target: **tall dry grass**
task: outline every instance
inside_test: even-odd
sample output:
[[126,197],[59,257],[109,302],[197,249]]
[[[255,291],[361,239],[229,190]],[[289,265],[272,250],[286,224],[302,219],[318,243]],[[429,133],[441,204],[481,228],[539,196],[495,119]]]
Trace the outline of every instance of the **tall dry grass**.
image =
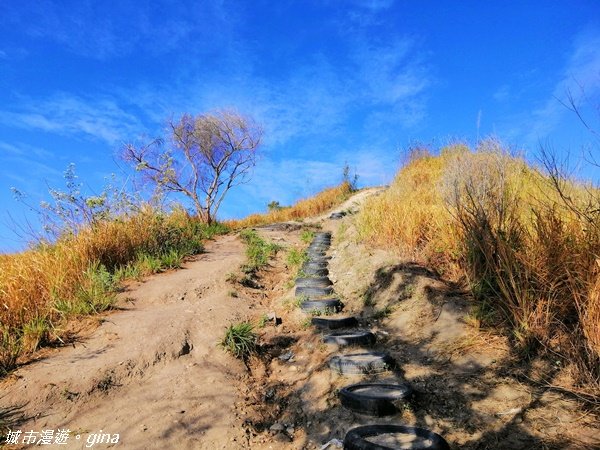
[[482,320],[505,324],[511,331],[515,343],[522,352],[529,353],[541,347],[563,356],[565,363],[571,363],[584,391],[600,397],[600,216],[600,191],[563,178],[558,181],[530,166],[522,159],[506,153],[497,142],[488,141],[474,152],[461,144],[442,149],[438,156],[422,154],[412,160],[400,171],[389,190],[385,194],[370,200],[359,217],[361,235],[372,243],[389,246],[433,266],[451,278],[465,280],[479,303],[475,313]]
[[[84,227],[76,234],[65,235],[52,244],[39,244],[34,248],[23,252],[0,257],[0,374],[11,369],[21,353],[34,350],[50,338],[60,338],[60,324],[70,316],[95,313],[109,308],[113,302],[116,285],[123,276],[151,272],[166,266],[175,264],[188,254],[196,253],[202,249],[202,240],[221,230],[218,226],[208,227],[181,209],[167,215],[147,207],[134,214],[115,219],[101,221],[90,227]],[[146,271],[144,264],[150,265]]]
[[301,200],[292,206],[274,210],[264,214],[254,214],[239,220],[233,220],[225,222],[227,226],[234,229],[238,229],[273,223],[302,219],[320,214],[341,203],[348,198],[352,191],[351,183],[344,182],[337,186],[323,190],[314,196],[306,199]]

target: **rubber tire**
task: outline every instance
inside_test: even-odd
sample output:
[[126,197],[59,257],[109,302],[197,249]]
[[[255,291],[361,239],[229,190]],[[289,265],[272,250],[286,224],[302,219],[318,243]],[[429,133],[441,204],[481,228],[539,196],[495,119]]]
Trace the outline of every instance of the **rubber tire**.
[[304,311],[308,313],[312,311],[316,311],[325,312],[329,311],[338,312],[342,310],[344,305],[339,299],[335,298],[327,298],[329,299],[313,300],[307,300],[301,303],[300,308]]
[[327,265],[329,260],[331,259],[331,256],[327,256],[313,257],[309,256],[308,263],[318,263]]
[[317,297],[321,297],[331,295],[334,291],[332,287],[319,287],[297,286],[295,292],[296,297],[302,296]]
[[341,374],[348,374],[352,375],[361,374],[372,374],[385,372],[395,367],[395,361],[388,354],[380,352],[365,352],[361,353],[351,354],[333,356],[329,361],[329,367],[333,370]]
[[368,331],[339,331],[323,336],[323,342],[327,344],[335,344],[339,346],[371,346],[375,344],[376,338],[372,332]]
[[332,281],[326,276],[320,277],[304,277],[295,279],[295,286],[320,287],[327,287],[333,285]]
[[321,277],[328,276],[329,272],[329,270],[325,267],[321,268],[313,267],[303,267],[301,270],[303,274],[307,277]]
[[346,214],[343,212],[335,212],[337,213],[332,213],[329,218],[332,219],[339,219],[343,218]]
[[327,238],[331,239],[332,235],[332,233],[330,232],[318,232],[320,233],[315,233],[314,238],[314,239],[323,238]]
[[439,435],[429,430],[422,428],[399,425],[384,425],[370,425],[357,427],[348,431],[344,439],[344,450],[394,450],[394,448],[380,445],[369,442],[364,438],[375,436],[381,434],[396,433],[415,435],[432,441],[431,445],[427,447],[403,447],[407,449],[416,448],[427,450],[450,450],[448,443]]
[[358,326],[358,320],[354,317],[333,318],[329,318],[313,317],[310,323],[318,328],[325,329],[331,329],[350,328]]
[[[412,388],[407,384],[373,383],[357,383],[343,388],[337,393],[343,406],[357,413],[380,417],[397,413],[398,409],[394,403],[400,400],[405,400],[411,397],[413,392]],[[358,389],[367,387],[376,387],[390,390],[390,395],[370,395],[366,393],[362,393],[354,392]],[[393,395],[394,392],[399,392],[400,395]]]
[[302,268],[312,267],[315,268],[327,268],[328,264],[328,260],[319,261],[315,261],[307,260],[307,261],[303,263]]
[[307,254],[308,252],[321,251],[327,251],[330,247],[330,245],[318,244],[311,244],[311,245],[307,247]]
[[326,256],[326,252],[324,251],[312,250],[314,251],[309,251],[308,250],[307,255],[310,259],[321,258]]

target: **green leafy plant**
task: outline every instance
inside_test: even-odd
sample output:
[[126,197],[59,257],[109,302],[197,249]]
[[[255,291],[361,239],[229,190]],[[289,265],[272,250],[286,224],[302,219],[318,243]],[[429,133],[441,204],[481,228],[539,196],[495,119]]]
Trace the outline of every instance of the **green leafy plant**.
[[314,239],[315,233],[314,231],[310,230],[303,230],[300,237],[303,242],[308,244],[309,243]]
[[267,265],[270,258],[276,254],[281,248],[279,245],[267,242],[259,236],[257,232],[253,230],[244,230],[240,233],[240,237],[247,243],[246,254],[248,260],[243,270],[247,271],[249,273],[257,270]]
[[237,358],[245,360],[256,350],[257,342],[257,337],[253,325],[249,322],[240,322],[240,323],[230,325],[227,329],[225,335],[221,341],[220,344],[223,348]]
[[308,258],[305,250],[301,250],[294,248],[288,250],[286,259],[287,265],[293,267],[297,267],[301,265],[306,262]]

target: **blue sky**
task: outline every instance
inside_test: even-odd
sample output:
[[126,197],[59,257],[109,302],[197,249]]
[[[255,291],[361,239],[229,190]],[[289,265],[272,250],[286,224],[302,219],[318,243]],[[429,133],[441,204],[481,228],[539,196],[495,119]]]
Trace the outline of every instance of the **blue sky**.
[[[72,161],[90,193],[99,191],[110,173],[126,177],[116,156],[123,143],[164,135],[166,121],[185,112],[196,114],[219,108],[236,108],[260,121],[265,129],[263,152],[251,183],[231,192],[219,215],[225,219],[263,210],[271,199],[286,204],[338,181],[345,161],[359,173],[361,185],[386,184],[399,167],[403,149],[415,141],[437,146],[456,139],[472,142],[492,134],[532,157],[541,142],[549,143],[578,166],[582,149],[594,140],[560,102],[570,90],[589,115],[600,102],[600,3],[596,0],[547,1],[398,1],[389,0],[167,1],[5,0],[0,3],[0,250],[12,252],[25,244],[11,232],[11,220],[36,222],[26,208],[12,199],[12,185],[27,193],[32,204],[48,198],[47,185],[61,187],[63,172]],[[585,176],[600,178],[588,168]],[[598,114],[592,122],[600,127]]]

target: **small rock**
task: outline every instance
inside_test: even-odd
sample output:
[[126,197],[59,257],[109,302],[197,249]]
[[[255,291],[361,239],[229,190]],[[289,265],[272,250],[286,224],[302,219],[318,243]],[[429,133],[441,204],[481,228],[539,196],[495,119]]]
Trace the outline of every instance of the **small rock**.
[[275,432],[280,432],[284,430],[285,428],[282,424],[278,423],[274,423],[269,429],[270,431]]
[[279,356],[278,359],[282,361],[290,361],[292,360],[294,356],[293,352],[289,351]]
[[332,439],[320,447],[321,450],[325,450],[330,448],[332,447],[343,448],[343,442],[338,439]]
[[286,433],[291,436],[294,433],[295,429],[293,426],[290,426],[286,428]]
[[267,317],[268,321],[273,322],[273,323],[275,326],[283,324],[282,323],[282,318],[277,316],[274,312],[269,312],[271,313],[268,313],[266,317]]
[[290,442],[291,440],[289,436],[282,432],[278,432],[274,437],[274,440],[278,442]]

